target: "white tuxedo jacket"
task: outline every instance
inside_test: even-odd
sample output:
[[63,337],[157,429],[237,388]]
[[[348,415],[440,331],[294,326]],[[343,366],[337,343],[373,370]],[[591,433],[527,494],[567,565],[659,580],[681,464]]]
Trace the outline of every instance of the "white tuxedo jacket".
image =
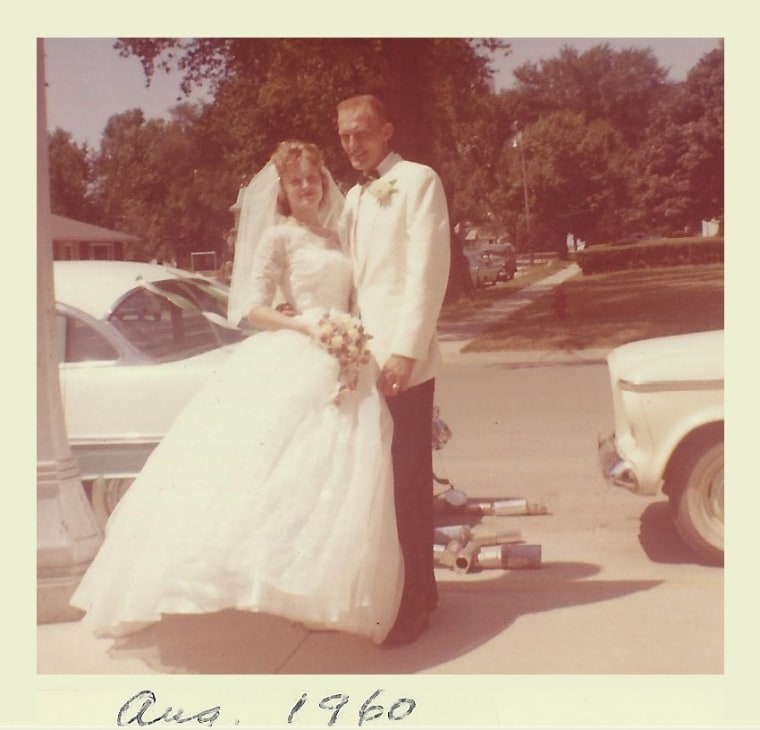
[[380,180],[365,186],[356,185],[348,192],[340,229],[347,245],[353,262],[356,306],[366,329],[372,336],[369,345],[381,368],[391,354],[406,356],[416,360],[409,385],[417,385],[435,376],[440,364],[440,354],[436,333],[437,321],[447,285],[450,261],[450,237],[448,213],[443,187],[437,174],[427,166],[407,161],[393,152],[379,165]]

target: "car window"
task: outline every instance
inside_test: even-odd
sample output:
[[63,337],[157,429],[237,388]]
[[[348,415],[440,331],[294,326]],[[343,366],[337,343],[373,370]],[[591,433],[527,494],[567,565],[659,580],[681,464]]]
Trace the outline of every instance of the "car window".
[[59,362],[68,362],[112,361],[119,359],[119,353],[109,341],[92,326],[74,317],[58,314],[56,320],[57,342]]
[[154,283],[145,282],[122,299],[108,319],[120,330],[133,346],[152,359],[161,361],[176,360],[213,349],[243,339],[244,334],[238,330],[220,326],[211,322],[208,316],[222,322],[226,306],[223,296],[215,295],[213,288],[206,284],[196,285],[190,279],[184,280],[173,279]]

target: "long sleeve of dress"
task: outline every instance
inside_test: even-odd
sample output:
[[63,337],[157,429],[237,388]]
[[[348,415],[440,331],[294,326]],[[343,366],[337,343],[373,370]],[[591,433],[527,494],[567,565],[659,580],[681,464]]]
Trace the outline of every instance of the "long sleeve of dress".
[[286,241],[284,236],[273,229],[264,234],[254,253],[249,280],[249,289],[245,299],[246,305],[246,313],[256,306],[271,306],[287,265]]

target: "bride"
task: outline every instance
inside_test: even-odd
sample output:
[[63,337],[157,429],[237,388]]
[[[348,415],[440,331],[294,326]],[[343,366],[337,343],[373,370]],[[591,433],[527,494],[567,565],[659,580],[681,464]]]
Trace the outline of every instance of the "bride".
[[[118,636],[160,620],[162,614],[201,613],[232,609],[275,614],[317,629],[333,629],[359,634],[381,643],[395,621],[403,580],[403,566],[395,525],[390,448],[392,424],[384,401],[375,388],[378,367],[373,360],[359,369],[357,381],[339,386],[343,366],[322,344],[319,320],[326,311],[348,312],[353,278],[349,260],[333,230],[343,200],[315,145],[291,141],[282,143],[245,191],[230,293],[229,318],[236,323],[243,318],[262,331],[241,343],[221,370],[213,374],[181,414],[109,519],[104,543],[71,600],[96,633]],[[288,316],[273,307],[277,292],[297,314]]]

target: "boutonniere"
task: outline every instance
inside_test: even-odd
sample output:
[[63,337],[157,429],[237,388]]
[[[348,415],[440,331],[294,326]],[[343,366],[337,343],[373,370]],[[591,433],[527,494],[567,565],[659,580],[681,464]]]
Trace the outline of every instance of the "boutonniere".
[[389,202],[393,193],[397,192],[397,188],[395,186],[396,181],[379,178],[373,181],[369,186],[369,190],[377,199],[380,205],[387,205]]

